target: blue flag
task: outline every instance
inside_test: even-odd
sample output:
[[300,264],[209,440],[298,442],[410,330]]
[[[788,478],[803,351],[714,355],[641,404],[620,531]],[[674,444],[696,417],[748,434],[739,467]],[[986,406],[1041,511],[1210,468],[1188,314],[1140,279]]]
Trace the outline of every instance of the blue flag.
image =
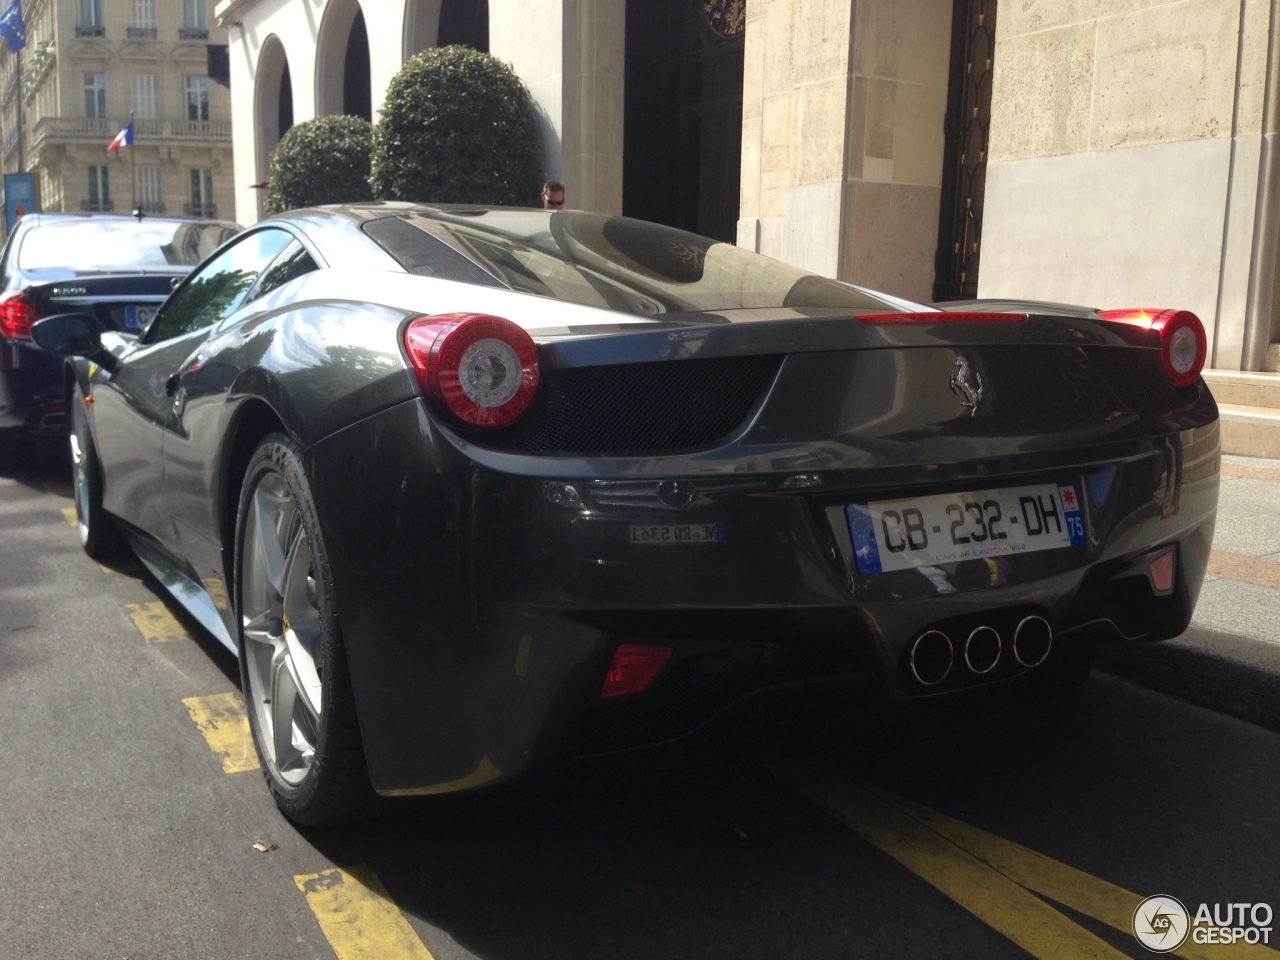
[[26,46],[26,31],[21,14],[21,0],[15,0],[0,18],[0,36],[6,39],[11,50],[16,53]]

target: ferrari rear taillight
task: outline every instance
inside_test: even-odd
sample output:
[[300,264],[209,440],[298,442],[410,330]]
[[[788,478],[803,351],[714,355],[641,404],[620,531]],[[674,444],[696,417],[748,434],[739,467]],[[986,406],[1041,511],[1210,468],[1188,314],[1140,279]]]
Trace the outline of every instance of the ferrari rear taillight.
[[41,316],[31,299],[23,292],[15,290],[0,296],[0,338],[17,341],[32,341],[31,327]]
[[646,689],[654,682],[673,653],[671,646],[643,644],[621,644],[616,649],[600,693],[602,700],[640,692]]
[[1200,374],[1207,359],[1207,338],[1201,322],[1195,314],[1184,310],[1121,309],[1117,310],[1099,311],[1099,316],[1105,320],[1145,327],[1158,333],[1161,345],[1161,359],[1166,372],[1174,386],[1180,388],[1192,385]]
[[928,311],[926,312],[907,312],[858,315],[857,319],[864,324],[879,325],[914,325],[968,323],[1015,323],[1027,320],[1027,314],[1014,313],[968,311]]
[[404,330],[404,345],[421,389],[442,411],[463,425],[488,428],[505,427],[522,415],[534,398],[540,376],[536,348],[526,330],[503,318],[479,314],[450,314],[414,319]]

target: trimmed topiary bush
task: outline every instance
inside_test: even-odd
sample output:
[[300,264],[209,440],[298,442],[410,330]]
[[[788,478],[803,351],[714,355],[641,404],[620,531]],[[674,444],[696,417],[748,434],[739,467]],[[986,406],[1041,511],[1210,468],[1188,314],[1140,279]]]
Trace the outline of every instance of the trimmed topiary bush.
[[362,118],[353,116],[323,116],[294,125],[282,137],[272,157],[266,202],[266,214],[271,215],[285,210],[321,204],[368,201],[374,199],[369,183],[372,125]]
[[374,131],[371,182],[375,195],[381,199],[439,203],[468,203],[502,205],[535,204],[542,181],[533,104],[528,91],[508,66],[490,55],[464,46],[450,46],[425,51],[412,58],[391,81]]

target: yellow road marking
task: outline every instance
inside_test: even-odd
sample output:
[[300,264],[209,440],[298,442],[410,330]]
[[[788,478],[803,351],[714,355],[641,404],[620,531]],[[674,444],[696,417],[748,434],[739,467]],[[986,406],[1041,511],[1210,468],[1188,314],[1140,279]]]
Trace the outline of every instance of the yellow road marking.
[[245,708],[239,694],[232,692],[203,697],[186,698],[182,701],[212,751],[219,756],[225,773],[237,773],[260,769]]
[[[1015,883],[1127,934],[1132,934],[1132,918],[1143,897],[1024,847],[872,786],[866,786],[868,790],[977,858]],[[1238,944],[1196,944],[1190,939],[1173,954],[1192,960],[1228,957],[1274,959],[1280,954],[1262,945]]]
[[330,869],[317,874],[295,875],[295,883],[306,898],[338,960],[383,960],[392,956],[400,960],[433,960],[431,954],[390,898],[377,876],[365,866],[355,866],[347,869]]
[[78,527],[78,521],[75,509],[73,508],[62,508],[61,512],[64,517],[70,526],[74,527]]
[[175,640],[190,639],[187,633],[162,602],[145,603],[125,605],[135,625],[148,644]]
[[[1040,958],[1121,957],[1119,952],[1041,900],[1042,896],[1132,936],[1132,916],[1143,897],[998,837],[820,765],[772,759],[773,772],[806,797],[853,828],[861,836],[1032,955]],[[1242,960],[1275,960],[1280,954],[1264,946],[1240,943],[1231,945],[1196,944],[1189,938],[1175,954],[1188,959],[1235,958]]]

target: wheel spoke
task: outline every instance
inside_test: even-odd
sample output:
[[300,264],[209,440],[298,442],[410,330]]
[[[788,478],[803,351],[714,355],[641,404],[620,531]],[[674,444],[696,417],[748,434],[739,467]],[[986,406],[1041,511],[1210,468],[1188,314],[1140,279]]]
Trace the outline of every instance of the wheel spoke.
[[260,574],[276,596],[282,596],[286,557],[281,541],[280,530],[285,527],[285,516],[289,502],[264,487],[268,485],[264,481],[255,492],[253,505],[255,535],[254,551],[261,564]]
[[273,661],[270,711],[272,724],[271,737],[275,763],[282,774],[295,764],[297,752],[294,745],[293,724],[296,702],[296,689],[288,664],[288,658],[282,647]]

